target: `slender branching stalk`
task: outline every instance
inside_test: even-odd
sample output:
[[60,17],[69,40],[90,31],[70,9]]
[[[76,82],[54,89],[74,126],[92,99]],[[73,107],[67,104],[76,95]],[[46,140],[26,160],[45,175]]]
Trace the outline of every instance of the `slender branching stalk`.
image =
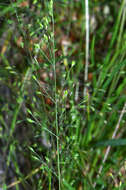
[[59,190],[61,189],[61,179],[60,175],[61,177],[60,170],[60,162],[59,147],[59,135],[58,120],[58,109],[57,96],[56,87],[57,89],[56,74],[56,67],[55,52],[55,42],[54,31],[55,33],[54,19],[53,4],[53,0],[51,0],[51,9],[52,9],[51,13],[52,11],[51,16],[52,16],[53,34],[52,40],[53,50],[52,49],[53,53],[52,51],[53,56],[52,54],[53,58],[53,65],[54,75],[54,79],[55,95],[55,122],[56,130],[56,134],[57,138],[56,136],[57,142],[57,164],[58,170],[59,186]]

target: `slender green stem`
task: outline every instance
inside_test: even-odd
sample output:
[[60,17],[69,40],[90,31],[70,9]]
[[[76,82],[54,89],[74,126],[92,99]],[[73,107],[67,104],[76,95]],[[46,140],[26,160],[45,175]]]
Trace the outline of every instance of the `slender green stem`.
[[61,180],[60,165],[60,160],[59,145],[59,135],[58,120],[58,109],[57,96],[56,87],[57,89],[56,74],[56,67],[55,52],[55,43],[54,30],[55,32],[54,19],[53,4],[53,0],[51,0],[52,8],[52,15],[51,13],[52,19],[52,23],[53,27],[52,25],[53,29],[52,27],[53,33],[52,42],[53,48],[52,52],[53,54],[53,58],[52,63],[53,61],[54,76],[54,80],[55,96],[55,121],[56,119],[55,123],[56,121],[55,125],[56,127],[56,131],[57,139],[56,137],[57,141],[57,164],[58,170],[59,186],[59,190],[61,189]]

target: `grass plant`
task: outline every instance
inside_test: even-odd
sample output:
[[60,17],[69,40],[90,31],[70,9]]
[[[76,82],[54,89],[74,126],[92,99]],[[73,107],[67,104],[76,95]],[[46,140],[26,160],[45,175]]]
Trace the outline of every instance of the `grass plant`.
[[6,0],[0,3],[0,62],[1,66],[0,73],[0,141],[1,148],[0,153],[0,189],[23,190],[31,189],[36,190],[90,190],[95,189],[100,190],[113,189],[126,190],[126,169],[125,148],[126,144],[125,131],[126,117],[125,113],[126,101],[126,30],[125,22],[126,20],[126,1],[112,0],[111,1],[105,0],[101,1],[97,0],[90,1],[78,0],[51,0],[47,1],[27,0]]

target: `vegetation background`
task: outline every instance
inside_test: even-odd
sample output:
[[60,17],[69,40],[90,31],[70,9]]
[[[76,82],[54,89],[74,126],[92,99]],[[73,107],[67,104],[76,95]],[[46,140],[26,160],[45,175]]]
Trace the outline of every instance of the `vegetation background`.
[[[85,0],[5,0],[0,2],[0,147],[0,190],[26,190],[30,189],[35,190],[90,190],[94,189],[101,190],[126,190],[126,140],[125,135],[126,117],[125,113],[126,101],[126,24],[126,0],[95,0],[89,1],[89,23],[90,27],[89,40],[89,44],[85,41],[86,31],[86,23]],[[89,46],[88,80],[84,81],[85,69],[85,50],[88,44]],[[86,88],[86,96],[83,95],[84,88]]]

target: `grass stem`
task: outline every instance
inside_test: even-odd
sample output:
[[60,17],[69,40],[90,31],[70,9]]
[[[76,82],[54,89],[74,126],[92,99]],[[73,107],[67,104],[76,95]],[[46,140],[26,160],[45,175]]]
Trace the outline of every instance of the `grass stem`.
[[85,0],[85,10],[86,24],[86,47],[85,62],[85,67],[84,80],[85,84],[84,89],[84,98],[86,96],[87,90],[86,83],[88,79],[88,72],[89,58],[89,9],[88,0]]

